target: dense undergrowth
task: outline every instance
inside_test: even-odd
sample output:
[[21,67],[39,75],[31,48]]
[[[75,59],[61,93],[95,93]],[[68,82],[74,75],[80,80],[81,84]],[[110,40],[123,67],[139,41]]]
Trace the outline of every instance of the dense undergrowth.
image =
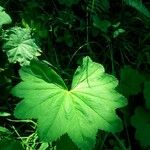
[[145,0],[74,0],[32,0],[28,1],[22,0],[1,0],[0,3],[0,105],[0,150],[76,150],[80,149],[85,150],[146,150],[150,149],[150,10],[150,2]]

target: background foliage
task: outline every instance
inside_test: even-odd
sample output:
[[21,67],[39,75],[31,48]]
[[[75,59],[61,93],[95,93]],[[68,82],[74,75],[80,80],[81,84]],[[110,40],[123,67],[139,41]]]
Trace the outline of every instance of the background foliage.
[[15,149],[36,150],[50,150],[54,149],[63,150],[78,149],[74,143],[69,139],[67,135],[64,135],[59,139],[54,142],[41,142],[37,134],[36,127],[37,127],[36,120],[17,120],[14,116],[14,110],[20,99],[12,96],[11,91],[13,87],[21,81],[18,72],[21,66],[28,65],[31,59],[35,58],[43,61],[48,65],[52,67],[64,80],[67,85],[70,89],[73,73],[82,60],[83,56],[90,56],[94,61],[103,65],[107,73],[114,75],[119,81],[118,92],[122,93],[128,100],[128,105],[116,112],[122,120],[124,129],[117,133],[112,133],[101,131],[97,134],[95,147],[94,150],[105,149],[124,150],[143,149],[141,150],[150,149],[150,125],[149,121],[150,117],[150,42],[150,2],[147,0],[94,0],[34,0],[27,1],[23,0],[1,0],[0,3],[0,87],[0,149],[6,149],[11,150]]

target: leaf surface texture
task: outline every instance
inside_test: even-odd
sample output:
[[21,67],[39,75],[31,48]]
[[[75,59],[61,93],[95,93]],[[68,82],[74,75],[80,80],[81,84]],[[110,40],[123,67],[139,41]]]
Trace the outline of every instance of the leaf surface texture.
[[80,149],[87,150],[93,149],[95,142],[96,134],[99,129],[110,132],[116,132],[122,130],[122,124],[120,119],[116,114],[115,110],[126,105],[126,99],[122,95],[118,93],[115,89],[118,84],[117,79],[113,76],[105,73],[103,66],[99,64],[94,62],[88,57],[84,57],[81,65],[77,69],[74,74],[71,88],[72,89],[68,90],[65,84],[60,76],[56,74],[56,72],[44,64],[39,65],[40,62],[36,61],[32,61],[29,67],[24,67],[20,70],[20,74],[22,82],[17,85],[12,91],[14,95],[23,99],[17,106],[15,110],[15,117],[23,119],[29,119],[33,118],[38,119],[38,133],[40,138],[45,141],[53,141],[57,139],[66,132],[71,139]]

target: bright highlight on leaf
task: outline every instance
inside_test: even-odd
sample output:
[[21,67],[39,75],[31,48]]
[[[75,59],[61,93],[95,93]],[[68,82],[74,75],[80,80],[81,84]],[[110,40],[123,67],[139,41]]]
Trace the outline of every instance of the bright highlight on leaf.
[[66,133],[79,148],[83,150],[89,150],[93,149],[95,142],[97,130],[99,129],[110,132],[116,132],[122,130],[122,124],[120,119],[116,114],[115,110],[126,105],[126,99],[122,95],[118,93],[115,89],[118,84],[118,82],[115,77],[105,73],[103,66],[99,64],[92,61],[89,57],[85,57],[82,64],[77,69],[74,74],[71,89],[69,92],[61,77],[53,70],[46,65],[38,61],[31,61],[30,66],[25,66],[20,70],[20,74],[22,82],[17,85],[12,91],[14,95],[23,99],[17,106],[14,113],[17,118],[24,119],[29,119],[34,118],[38,120],[38,134],[41,140],[46,141],[53,141],[57,139],[62,135]]
[[9,15],[5,12],[3,7],[0,6],[0,29],[2,25],[11,23],[12,21]]
[[38,46],[35,43],[34,39],[32,39],[31,35],[30,30],[29,30],[25,28],[17,27],[13,27],[4,34],[4,40],[6,41],[4,45],[3,44],[3,49],[6,53],[8,57],[9,62],[14,63],[18,62],[22,65],[27,65],[29,64],[31,59],[35,58],[40,55],[40,50]]

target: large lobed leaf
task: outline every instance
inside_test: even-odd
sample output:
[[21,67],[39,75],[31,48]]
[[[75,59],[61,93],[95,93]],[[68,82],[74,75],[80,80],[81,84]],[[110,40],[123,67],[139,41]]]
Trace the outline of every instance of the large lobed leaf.
[[3,48],[3,49],[6,53],[8,57],[9,62],[14,63],[18,62],[22,65],[28,65],[31,59],[35,58],[40,55],[40,50],[38,46],[36,44],[34,40],[35,39],[32,39],[30,30],[25,28],[18,27],[13,27],[4,34],[5,45],[4,43]]
[[77,69],[73,77],[72,86],[69,92],[65,84],[60,76],[56,74],[53,70],[44,64],[37,61],[31,61],[30,66],[24,67],[20,70],[20,74],[22,82],[17,85],[12,91],[14,95],[23,99],[17,106],[14,113],[17,118],[26,119],[33,118],[38,119],[38,133],[41,140],[48,141],[53,141],[57,139],[62,135],[66,133],[79,148],[85,150],[89,150],[93,148],[95,143],[96,134],[99,129],[110,132],[116,132],[121,130],[122,126],[121,121],[115,112],[116,109],[122,107],[126,105],[126,101],[124,97],[118,93],[115,89],[118,84],[118,82],[116,78],[112,76],[105,73],[103,66],[99,64],[92,61],[89,57],[85,57],[82,64]]

